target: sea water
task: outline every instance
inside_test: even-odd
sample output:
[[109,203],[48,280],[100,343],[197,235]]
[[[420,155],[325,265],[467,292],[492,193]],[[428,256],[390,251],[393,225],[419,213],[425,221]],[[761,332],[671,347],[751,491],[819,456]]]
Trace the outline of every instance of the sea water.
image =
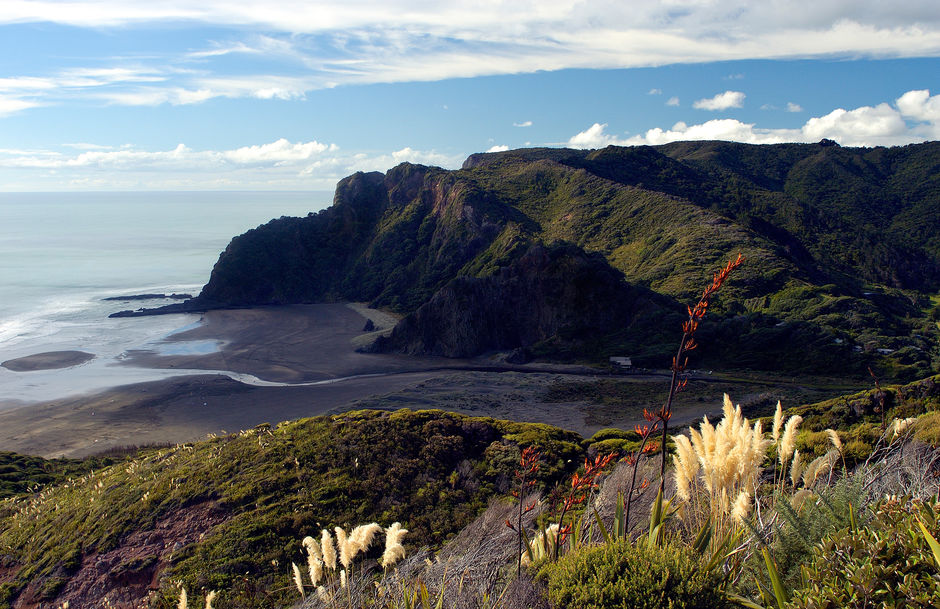
[[279,216],[302,216],[329,206],[332,195],[328,192],[141,192],[137,193],[0,193],[0,362],[46,351],[78,350],[96,354],[94,360],[73,368],[18,373],[0,367],[0,404],[54,399],[127,383],[164,378],[179,372],[151,370],[116,365],[126,351],[137,349],[186,349],[193,353],[206,353],[218,348],[216,343],[161,343],[161,338],[199,322],[196,314],[108,319],[110,312],[169,304],[170,300],[109,302],[105,298],[124,295],[186,293],[196,295],[207,281],[214,263],[231,238]]

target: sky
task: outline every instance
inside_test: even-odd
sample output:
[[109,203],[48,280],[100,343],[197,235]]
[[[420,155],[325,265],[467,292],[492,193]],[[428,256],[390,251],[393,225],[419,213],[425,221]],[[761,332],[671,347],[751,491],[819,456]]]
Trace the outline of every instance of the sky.
[[0,5],[0,191],[191,190],[332,190],[338,180],[357,171],[384,171],[404,161],[455,168],[471,153],[541,146],[587,148],[665,143],[678,140],[717,139],[749,143],[814,142],[827,137],[845,146],[893,146],[940,139],[940,11],[935,0],[890,3],[878,0],[538,0],[380,0],[277,0],[1,0]]

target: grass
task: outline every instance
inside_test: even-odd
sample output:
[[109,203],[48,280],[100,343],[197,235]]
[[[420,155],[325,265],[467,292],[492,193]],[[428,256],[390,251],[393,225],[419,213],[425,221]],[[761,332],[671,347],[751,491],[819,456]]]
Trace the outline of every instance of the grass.
[[[181,519],[191,510],[205,510],[214,526],[192,532],[197,538],[151,565],[126,564],[124,571],[153,575],[159,567],[163,583],[156,607],[175,606],[175,581],[183,581],[189,590],[211,589],[226,593],[215,606],[274,607],[285,600],[290,586],[289,562],[297,561],[296,540],[321,529],[376,521],[388,525],[399,520],[409,531],[409,544],[437,546],[476,516],[492,496],[506,492],[521,447],[538,444],[546,457],[537,479],[543,485],[558,481],[583,454],[580,436],[548,426],[468,417],[437,411],[356,411],[332,417],[319,417],[255,429],[190,445],[145,451],[135,458],[90,472],[28,497],[0,503],[0,540],[13,597],[31,584],[43,586],[74,574],[86,560],[122,549],[135,531],[146,531]],[[244,585],[246,576],[269,593],[259,599]],[[55,598],[49,586],[38,600]]]

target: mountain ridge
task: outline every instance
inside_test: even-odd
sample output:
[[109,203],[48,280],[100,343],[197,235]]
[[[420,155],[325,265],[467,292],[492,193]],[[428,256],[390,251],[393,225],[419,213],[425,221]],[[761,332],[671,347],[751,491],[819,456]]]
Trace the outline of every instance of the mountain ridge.
[[[928,318],[931,296],[940,286],[940,240],[931,228],[940,224],[940,142],[894,148],[844,148],[826,141],[816,144],[747,145],[724,142],[680,142],[664,145],[592,150],[528,149],[471,155],[458,171],[405,163],[382,173],[357,173],[339,182],[332,207],[304,218],[281,218],[234,238],[219,259],[201,295],[181,306],[206,308],[352,300],[369,302],[405,315],[396,338],[383,347],[435,353],[416,315],[444,290],[467,292],[468,282],[498,275],[534,248],[563,243],[571,265],[596,253],[627,283],[658,293],[659,319],[695,300],[713,270],[740,252],[748,260],[715,303],[715,339],[728,343],[700,352],[705,361],[749,367],[846,369],[858,374],[875,361],[890,377],[913,378],[938,369],[937,329]],[[516,318],[536,340],[511,344],[469,336],[451,352],[478,355],[490,349],[532,348],[543,357],[571,356],[596,361],[625,351],[652,365],[663,364],[665,334],[646,327],[630,336],[613,327],[625,339],[571,349],[572,342],[556,332],[545,334],[537,319]],[[557,318],[591,317],[583,303],[558,302]],[[497,296],[507,317],[520,299]],[[787,348],[803,352],[800,358],[785,355]],[[454,312],[422,316],[441,320]],[[732,353],[749,352],[742,364]]]

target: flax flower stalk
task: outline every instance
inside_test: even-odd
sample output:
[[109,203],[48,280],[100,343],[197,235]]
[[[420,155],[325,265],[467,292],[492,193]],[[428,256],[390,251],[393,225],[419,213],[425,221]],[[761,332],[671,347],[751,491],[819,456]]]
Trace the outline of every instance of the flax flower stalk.
[[671,366],[672,373],[666,402],[657,415],[662,423],[661,448],[660,495],[665,496],[665,480],[667,456],[668,422],[672,414],[672,404],[675,396],[685,385],[688,379],[679,380],[679,376],[686,370],[688,358],[686,353],[696,348],[695,334],[699,324],[705,316],[710,302],[713,297],[721,287],[731,273],[743,263],[743,256],[739,253],[736,259],[730,261],[720,270],[714,274],[712,283],[704,290],[699,300],[694,307],[687,307],[688,313],[688,319],[682,324],[683,333],[676,354],[673,358]]

